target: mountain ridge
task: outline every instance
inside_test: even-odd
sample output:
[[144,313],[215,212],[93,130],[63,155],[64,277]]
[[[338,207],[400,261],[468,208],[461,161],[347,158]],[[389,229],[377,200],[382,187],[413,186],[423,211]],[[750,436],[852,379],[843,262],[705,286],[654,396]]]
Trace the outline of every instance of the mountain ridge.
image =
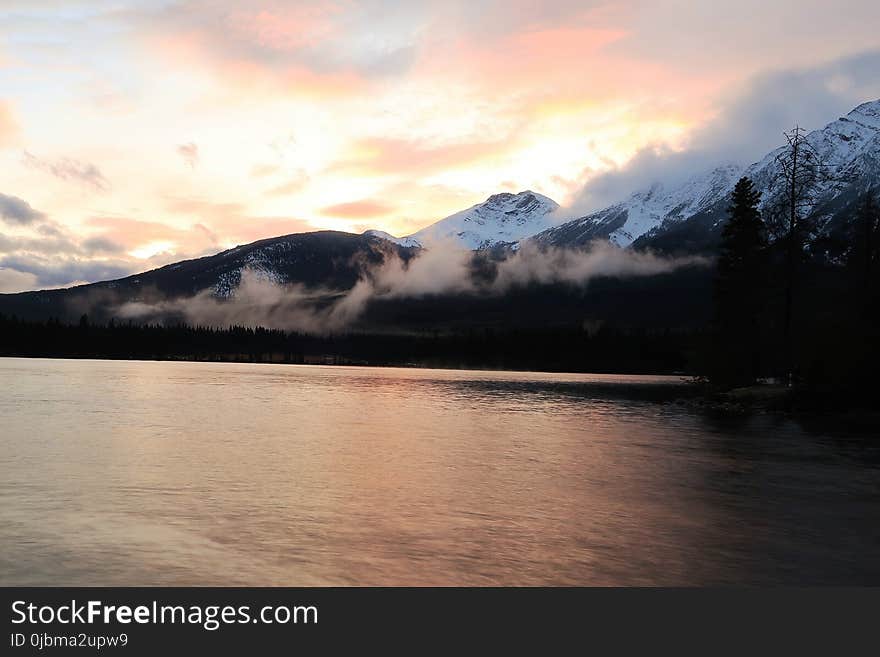
[[[717,241],[726,213],[729,196],[738,178],[747,175],[761,194],[760,210],[767,211],[778,201],[780,173],[777,157],[786,150],[782,145],[746,167],[733,164],[719,166],[691,177],[684,183],[669,189],[658,183],[647,190],[637,191],[626,200],[561,224],[528,238],[540,244],[563,247],[582,246],[595,239],[606,239],[620,246],[637,248],[658,247],[662,250],[710,250]],[[862,103],[845,115],[806,135],[806,139],[828,170],[827,181],[818,186],[814,211],[822,223],[830,223],[828,230],[838,230],[843,211],[849,209],[856,196],[880,181],[880,99]],[[683,249],[672,248],[676,236],[691,247]],[[691,233],[686,239],[681,235],[684,229]]]

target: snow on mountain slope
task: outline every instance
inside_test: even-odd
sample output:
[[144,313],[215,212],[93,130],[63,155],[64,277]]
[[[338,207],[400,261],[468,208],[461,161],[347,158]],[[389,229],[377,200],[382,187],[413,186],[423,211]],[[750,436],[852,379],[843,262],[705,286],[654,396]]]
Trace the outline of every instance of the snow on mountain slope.
[[554,213],[559,207],[555,201],[543,195],[527,190],[516,194],[501,193],[491,196],[484,202],[449,216],[407,237],[396,238],[380,231],[369,231],[369,234],[383,237],[403,246],[426,246],[434,243],[451,241],[471,250],[487,248],[499,243],[515,242],[547,229],[556,224]]
[[[861,179],[877,182],[880,177],[880,99],[859,105],[845,116],[830,123],[823,128],[809,133],[806,139],[822,163],[825,174],[819,183],[817,193],[817,205],[830,200],[849,182]],[[746,169],[744,174],[751,178],[762,195],[762,209],[771,204],[782,190],[779,184],[780,166],[775,158],[786,149],[780,147]]]
[[707,173],[692,178],[667,192],[661,185],[656,185],[646,193],[635,193],[628,203],[626,220],[622,226],[611,233],[608,239],[620,246],[627,246],[639,236],[665,221],[677,221],[702,211],[717,201],[735,182],[741,171],[737,165],[730,164],[718,167]]
[[[636,192],[627,200],[586,216],[567,222],[534,236],[537,242],[559,246],[580,246],[594,239],[607,239],[622,247],[675,230],[677,226],[698,215],[712,219],[703,226],[716,230],[725,215],[727,199],[741,174],[750,177],[762,195],[761,209],[765,210],[776,201],[781,190],[780,166],[776,157],[786,149],[780,147],[743,170],[735,165],[725,165],[694,177],[683,184],[668,190],[658,183],[646,191]],[[807,135],[806,139],[819,156],[827,179],[818,186],[815,208],[833,208],[835,199],[843,194],[859,193],[869,186],[880,184],[880,99],[859,105],[846,115]]]
[[420,242],[412,237],[407,237],[399,238],[394,236],[387,232],[375,229],[370,229],[363,234],[367,236],[377,237],[408,248],[419,247],[421,246]]
[[646,191],[636,192],[627,200],[600,211],[558,226],[536,236],[536,241],[556,245],[581,245],[598,238],[604,238],[619,246],[628,246],[637,238],[665,222],[680,221],[709,207],[731,188],[742,171],[740,166],[728,164],[691,178],[679,185],[668,190],[659,182]]

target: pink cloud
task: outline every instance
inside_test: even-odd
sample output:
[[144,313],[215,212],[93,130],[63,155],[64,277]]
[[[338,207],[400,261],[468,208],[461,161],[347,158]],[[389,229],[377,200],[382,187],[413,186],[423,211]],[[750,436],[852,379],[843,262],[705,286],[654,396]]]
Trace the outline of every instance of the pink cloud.
[[288,217],[277,217],[255,216],[249,213],[246,207],[241,204],[216,202],[195,198],[175,198],[168,201],[168,209],[171,213],[197,220],[203,234],[207,231],[214,236],[215,241],[226,242],[244,243],[268,237],[315,230],[315,227],[305,220]]
[[88,219],[87,225],[101,230],[101,237],[121,245],[126,249],[130,250],[146,243],[160,241],[169,241],[187,247],[204,244],[204,240],[199,238],[190,231],[182,229],[160,222],[139,220],[125,217],[109,216],[99,216]]
[[390,214],[395,210],[392,206],[379,202],[365,199],[357,201],[341,203],[325,207],[320,210],[322,215],[330,217],[350,218],[357,219],[377,217]]
[[329,38],[333,32],[331,17],[338,12],[332,5],[308,5],[300,4],[290,7],[276,7],[272,9],[261,9],[256,11],[236,10],[228,14],[224,22],[232,34],[243,40],[268,49],[282,51],[295,51]]

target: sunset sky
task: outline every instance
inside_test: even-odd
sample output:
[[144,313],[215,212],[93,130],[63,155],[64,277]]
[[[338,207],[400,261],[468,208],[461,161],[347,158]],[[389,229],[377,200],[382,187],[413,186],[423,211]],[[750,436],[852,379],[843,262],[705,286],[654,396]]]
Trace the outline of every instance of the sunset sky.
[[[875,1],[721,1],[459,1],[0,0],[0,293],[111,278],[266,237],[324,228],[361,232],[370,227],[404,235],[497,192],[533,189],[581,210],[604,200],[595,182],[630,171],[646,156],[713,148],[736,160],[759,157],[791,119],[815,128],[862,101],[880,97],[880,3]],[[749,135],[729,134],[733,126]]]

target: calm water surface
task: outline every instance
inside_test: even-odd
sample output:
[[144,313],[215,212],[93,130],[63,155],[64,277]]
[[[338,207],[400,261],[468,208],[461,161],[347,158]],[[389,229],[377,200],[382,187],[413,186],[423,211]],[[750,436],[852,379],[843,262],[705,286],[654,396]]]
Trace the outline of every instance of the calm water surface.
[[268,365],[0,359],[0,584],[133,585],[591,584],[880,583],[880,457],[875,438],[768,416],[726,421],[672,402],[678,381],[670,378]]

